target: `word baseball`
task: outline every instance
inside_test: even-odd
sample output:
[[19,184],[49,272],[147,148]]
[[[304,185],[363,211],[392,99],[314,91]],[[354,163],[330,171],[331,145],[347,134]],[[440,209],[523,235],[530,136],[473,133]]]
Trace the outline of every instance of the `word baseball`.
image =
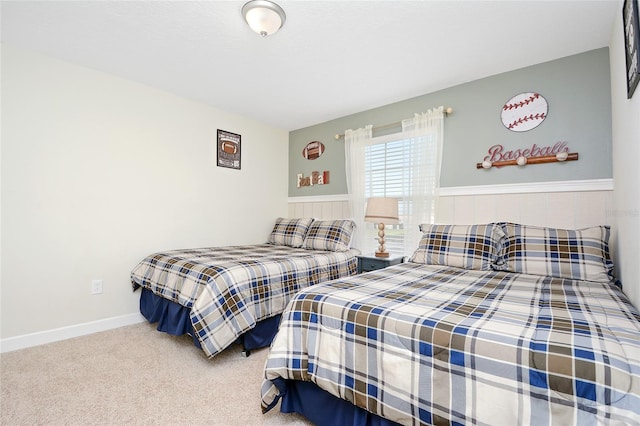
[[535,157],[550,156],[550,155],[554,156],[559,153],[565,152],[568,153],[569,149],[567,146],[567,142],[558,142],[551,146],[546,146],[540,147],[536,144],[533,144],[531,148],[520,149],[505,151],[503,146],[498,144],[489,148],[488,155],[484,157],[484,161],[488,161],[492,163],[510,160],[516,160],[520,157],[530,158]]

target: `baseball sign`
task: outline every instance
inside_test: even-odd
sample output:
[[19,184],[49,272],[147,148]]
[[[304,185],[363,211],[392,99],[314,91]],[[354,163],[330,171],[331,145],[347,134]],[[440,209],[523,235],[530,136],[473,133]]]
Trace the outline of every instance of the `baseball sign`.
[[547,116],[548,112],[548,105],[546,99],[538,93],[528,92],[519,94],[508,100],[502,108],[501,117],[502,123],[507,129],[518,132],[528,131],[536,127],[542,123]]

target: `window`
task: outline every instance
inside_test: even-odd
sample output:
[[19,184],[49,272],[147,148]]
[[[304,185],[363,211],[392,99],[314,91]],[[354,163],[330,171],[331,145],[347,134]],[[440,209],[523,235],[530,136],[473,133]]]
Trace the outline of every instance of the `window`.
[[367,198],[374,196],[397,197],[401,224],[388,226],[386,233],[386,244],[389,251],[409,255],[416,249],[421,236],[418,226],[422,223],[434,222],[443,138],[443,107],[437,107],[424,113],[414,114],[413,118],[402,120],[402,132],[380,137],[372,138],[372,124],[355,130],[349,129],[345,131],[345,147],[347,187],[349,192],[349,207],[357,226],[354,233],[353,246],[366,252],[377,246],[377,234],[375,225],[364,222],[365,206]]
[[[397,198],[400,220],[400,224],[390,225],[385,225],[386,246],[389,252],[398,253],[412,252],[416,247],[409,247],[405,239],[405,225],[416,222],[410,217],[416,213],[420,213],[420,222],[433,222],[435,211],[435,206],[431,202],[425,217],[422,211],[414,205],[420,202],[420,196],[416,201],[416,195],[421,196],[422,192],[416,194],[416,189],[424,187],[424,174],[417,172],[416,168],[427,167],[435,168],[434,159],[425,164],[417,165],[423,156],[415,154],[427,149],[427,138],[409,138],[397,139],[400,135],[395,135],[371,139],[371,144],[365,146],[365,197],[390,197]],[[366,232],[367,238],[377,239],[377,228],[375,224],[368,223]],[[432,187],[436,181],[431,181]]]

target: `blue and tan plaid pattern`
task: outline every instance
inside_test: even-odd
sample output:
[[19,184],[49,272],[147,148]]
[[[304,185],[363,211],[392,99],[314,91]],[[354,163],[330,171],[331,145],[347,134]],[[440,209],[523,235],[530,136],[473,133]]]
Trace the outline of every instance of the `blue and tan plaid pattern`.
[[310,381],[326,391],[380,416],[404,425],[615,425],[638,425],[640,419],[640,315],[617,286],[601,283],[492,271],[469,270],[412,263],[406,263],[308,288],[295,295],[283,314],[279,330],[268,355],[262,389],[262,407],[266,412],[276,404],[279,394],[277,384],[287,379]]
[[356,250],[338,253],[264,244],[263,245],[235,246],[170,251],[152,254],[141,261],[132,271],[131,278],[134,290],[141,286],[164,298],[191,309],[191,320],[194,330],[204,352],[210,357],[221,351],[235,341],[237,337],[255,326],[256,322],[280,314],[292,296],[302,289],[325,281],[355,274],[357,270]]
[[498,224],[460,225],[446,225],[422,224],[419,229],[423,234],[418,247],[409,260],[411,262],[432,265],[442,265],[469,269],[490,270],[497,259],[498,253],[504,233]]
[[278,218],[270,235],[268,241],[268,243],[276,245],[283,245],[298,248],[302,246],[309,227],[314,220],[311,218],[302,218],[292,219]]
[[309,228],[303,247],[309,249],[336,251],[345,251],[349,250],[352,235],[355,224],[352,220],[315,220]]
[[504,246],[495,269],[519,273],[550,276],[580,280],[603,282],[607,283],[613,281],[613,264],[610,258],[608,244],[610,230],[608,226],[600,226],[576,230],[571,230],[523,225],[511,223],[500,223],[505,233]]

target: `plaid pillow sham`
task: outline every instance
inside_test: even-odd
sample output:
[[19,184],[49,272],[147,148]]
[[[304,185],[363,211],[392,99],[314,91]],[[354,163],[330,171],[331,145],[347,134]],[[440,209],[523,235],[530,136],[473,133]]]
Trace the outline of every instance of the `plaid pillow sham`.
[[424,224],[420,225],[420,229],[423,234],[418,247],[409,260],[411,262],[432,265],[439,265],[478,270],[491,270],[498,257],[498,252],[504,233],[499,225],[491,223],[490,224],[468,225],[446,225]]
[[268,240],[269,244],[289,246],[294,248],[298,248],[302,247],[306,235],[310,226],[314,219],[310,218],[287,219],[283,218],[278,218]]
[[312,249],[341,252],[349,250],[351,239],[355,225],[352,220],[316,220],[310,225],[303,247],[306,249]]
[[614,281],[613,272],[613,263],[610,258],[608,244],[610,233],[610,226],[599,226],[575,230],[571,230],[523,225],[512,223],[500,223],[506,235],[500,255],[494,269],[513,272],[589,281],[610,283]]

